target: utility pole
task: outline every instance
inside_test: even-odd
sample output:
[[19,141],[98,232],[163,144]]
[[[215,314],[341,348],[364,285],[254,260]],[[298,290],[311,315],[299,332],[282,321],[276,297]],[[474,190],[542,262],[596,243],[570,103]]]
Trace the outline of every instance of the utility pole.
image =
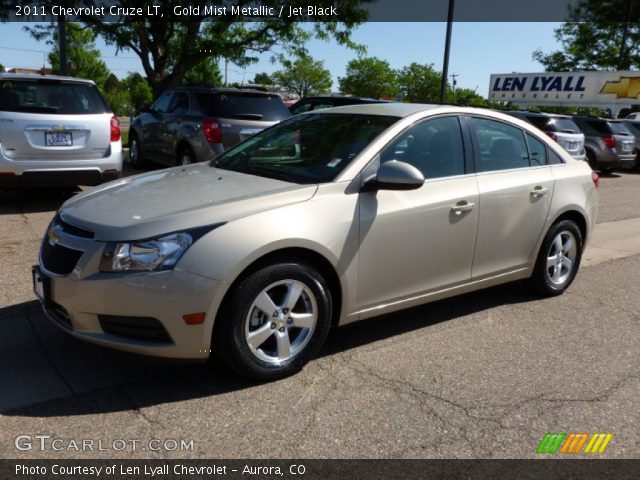
[[442,75],[441,80],[440,99],[440,103],[445,103],[445,98],[446,88],[448,76],[449,54],[450,50],[451,34],[453,19],[454,10],[454,6],[455,0],[449,0],[447,23],[445,46]]
[[452,75],[448,75],[452,78],[452,87],[453,99],[453,103],[455,103],[455,91],[457,83],[457,77],[461,76],[458,74],[450,74]]
[[225,66],[224,81],[224,85],[226,88],[227,84],[227,79],[228,65],[228,61],[226,57],[225,58]]
[[66,28],[64,16],[58,19],[58,45],[60,61],[60,75],[67,75],[67,60],[66,37]]

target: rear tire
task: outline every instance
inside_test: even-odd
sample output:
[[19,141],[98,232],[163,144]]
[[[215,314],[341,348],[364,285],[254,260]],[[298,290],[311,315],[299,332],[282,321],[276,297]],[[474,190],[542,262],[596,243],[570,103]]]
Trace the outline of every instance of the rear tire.
[[579,227],[572,220],[563,220],[553,225],[547,233],[540,249],[534,270],[530,280],[534,288],[541,294],[545,296],[554,296],[562,294],[572,283],[579,268],[583,249],[583,239]]
[[232,368],[243,376],[263,381],[275,380],[298,372],[321,348],[327,336],[331,323],[331,293],[324,279],[313,266],[302,263],[280,263],[260,269],[246,277],[233,288],[216,320],[212,342],[219,357]]
[[177,162],[177,166],[184,166],[189,165],[195,162],[195,156],[191,148],[187,147],[183,147],[178,151]]
[[143,168],[147,165],[143,155],[142,146],[136,135],[131,135],[129,142],[129,158],[131,166],[138,168]]

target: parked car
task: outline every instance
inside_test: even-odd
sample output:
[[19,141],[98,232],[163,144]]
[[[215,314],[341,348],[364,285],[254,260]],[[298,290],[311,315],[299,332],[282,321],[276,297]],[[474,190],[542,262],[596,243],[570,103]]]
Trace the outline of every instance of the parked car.
[[616,169],[631,169],[635,162],[635,140],[632,134],[621,120],[608,119],[595,116],[581,116],[577,115],[572,118],[585,135],[585,147],[588,161],[593,169],[608,173]]
[[560,295],[570,286],[578,270],[584,246],[591,234],[598,205],[598,177],[585,162],[578,161],[530,124],[497,112],[461,107],[391,103],[347,106],[299,115],[257,134],[211,161],[138,175],[75,196],[64,204],[43,236],[39,265],[33,268],[34,287],[50,319],[78,339],[145,355],[194,359],[207,359],[212,349],[241,374],[260,379],[273,379],[296,372],[320,350],[331,325],[342,325],[416,305],[515,280],[526,279],[543,295]]
[[625,120],[624,121],[625,125],[634,136],[635,138],[635,143],[636,161],[633,168],[635,170],[640,170],[640,121]]
[[547,113],[527,111],[505,111],[509,114],[526,121],[532,124],[541,130],[560,145],[575,158],[579,160],[586,160],[586,152],[584,147],[585,141],[585,137],[578,126],[573,121],[570,116]]
[[288,107],[292,115],[296,115],[305,112],[340,106],[359,104],[383,103],[387,101],[383,100],[379,100],[370,98],[356,97],[344,95],[328,95],[324,96],[305,97]]
[[0,73],[0,186],[57,186],[94,185],[118,178],[122,170],[122,154],[121,135],[119,122],[92,81],[69,77]]
[[640,121],[640,112],[633,112],[631,113],[625,117],[625,120],[636,121]]
[[133,120],[129,134],[130,160],[133,165],[143,167],[148,160],[169,165],[185,165],[198,161],[211,160],[221,153],[265,128],[291,116],[279,95],[250,89],[217,88],[206,86],[185,86],[167,91],[160,96],[151,107],[143,109],[142,113]]

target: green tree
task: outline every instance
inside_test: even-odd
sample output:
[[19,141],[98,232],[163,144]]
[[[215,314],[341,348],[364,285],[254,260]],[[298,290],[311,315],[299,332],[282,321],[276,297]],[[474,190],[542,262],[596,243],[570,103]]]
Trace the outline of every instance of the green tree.
[[188,84],[210,84],[216,86],[221,85],[223,81],[217,58],[209,57],[188,71],[184,76],[183,83]]
[[[95,45],[95,35],[93,31],[77,23],[66,23],[67,58],[67,74],[76,77],[90,79],[102,88],[109,74],[106,64],[100,59],[100,52]],[[54,73],[60,74],[60,59],[57,27],[52,24],[47,25],[37,25],[33,27],[24,27],[38,40],[45,40],[47,44],[51,46],[52,50],[48,57]]]
[[331,89],[332,81],[330,71],[324,68],[324,63],[321,61],[317,61],[307,55],[301,55],[294,61],[283,61],[283,69],[274,73],[273,78],[279,85],[285,89],[296,93],[301,97],[307,96],[328,91]]
[[[640,68],[640,2],[632,0],[581,0],[569,10],[569,21],[555,30],[555,38],[562,46],[560,50],[545,54],[540,49],[533,52],[533,59],[540,62],[547,71],[606,70],[630,70]],[[620,22],[621,11],[627,21]]]
[[0,64],[0,73],[1,73],[5,72],[5,68],[3,64]]
[[441,73],[436,71],[431,64],[419,64],[414,62],[400,70],[397,75],[399,83],[407,101],[414,103],[434,103],[439,101],[441,77]]
[[[368,13],[364,6],[374,0],[341,0],[339,8],[341,22],[327,21],[326,17],[319,16],[311,17],[320,21],[303,24],[286,18],[270,17],[253,22],[234,21],[226,17],[204,16],[189,16],[180,21],[167,21],[167,17],[180,2],[173,0],[161,0],[154,2],[164,13],[164,17],[156,16],[132,17],[121,23],[105,23],[98,17],[87,17],[83,19],[95,33],[103,37],[108,44],[116,46],[118,50],[133,51],[140,59],[147,78],[156,96],[166,89],[180,84],[187,73],[202,62],[213,55],[219,58],[224,58],[236,65],[244,67],[258,60],[257,54],[268,52],[278,45],[287,55],[305,53],[305,43],[314,36],[324,40],[335,39],[341,44],[353,48],[363,49],[350,40],[353,29],[368,18]],[[148,2],[141,0],[120,0],[123,6],[140,6],[146,9]],[[265,7],[272,7],[279,12],[281,0],[263,0],[259,3]],[[294,7],[307,6],[308,0],[289,0],[286,5]],[[314,5],[324,8],[335,4],[334,0],[315,0]],[[211,5],[222,5],[222,0],[207,2]],[[238,4],[245,7],[251,2],[242,0]]]
[[128,92],[130,97],[131,107],[135,112],[139,112],[142,106],[147,106],[151,104],[153,100],[153,93],[146,79],[136,72],[135,72],[128,75],[122,82]]
[[452,88],[448,88],[446,94],[447,102],[468,106],[485,107],[489,107],[489,102],[475,91],[467,88],[456,88],[454,91]]
[[253,83],[257,85],[273,85],[274,83],[273,78],[272,80],[271,76],[266,73],[262,72],[263,73],[257,73],[253,79]]
[[340,90],[344,93],[362,97],[379,98],[383,96],[394,96],[400,91],[396,74],[387,61],[379,59],[375,57],[361,57],[352,60],[348,63],[345,77],[339,78]]

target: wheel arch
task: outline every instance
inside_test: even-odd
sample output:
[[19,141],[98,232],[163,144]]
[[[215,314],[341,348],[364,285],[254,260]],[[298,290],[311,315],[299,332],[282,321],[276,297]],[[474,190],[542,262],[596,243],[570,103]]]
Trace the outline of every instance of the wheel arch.
[[343,289],[342,283],[336,270],[330,261],[323,255],[317,251],[304,247],[284,247],[266,253],[254,260],[243,269],[234,279],[225,292],[215,315],[215,319],[213,325],[213,334],[215,334],[217,319],[227,306],[229,297],[236,286],[249,275],[263,267],[277,263],[282,263],[294,261],[301,261],[310,265],[316,268],[326,281],[331,292],[332,308],[332,326],[337,325],[340,319],[343,299]]
[[582,212],[575,209],[571,209],[561,213],[550,223],[549,228],[559,222],[563,220],[570,220],[574,222],[578,227],[582,236],[583,245],[585,245],[587,240],[588,232],[588,227],[586,215]]

